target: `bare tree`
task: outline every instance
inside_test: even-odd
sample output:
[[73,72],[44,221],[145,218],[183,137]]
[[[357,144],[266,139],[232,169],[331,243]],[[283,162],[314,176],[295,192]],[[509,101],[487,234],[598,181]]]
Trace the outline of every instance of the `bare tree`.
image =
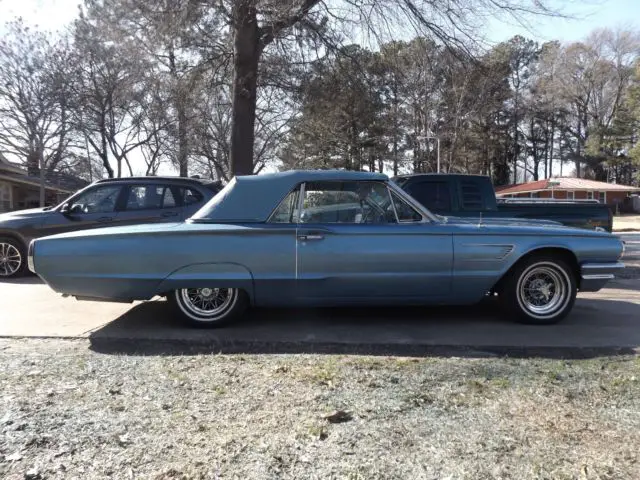
[[[52,44],[48,37],[24,24],[20,19],[7,25],[9,34],[0,41],[0,151],[26,165],[29,175],[40,175],[42,184],[45,180],[46,170],[52,171],[62,163],[67,155],[71,137],[69,121],[68,86],[72,80],[67,67],[67,52],[63,43]],[[40,190],[40,204],[44,206],[44,188]]]
[[252,160],[259,67],[264,50],[277,39],[289,36],[301,38],[306,35],[324,42],[326,48],[335,48],[340,37],[331,33],[343,35],[350,30],[373,38],[377,41],[395,36],[395,32],[413,29],[416,33],[434,38],[446,46],[466,49],[469,43],[478,41],[478,19],[499,15],[505,15],[518,19],[530,14],[552,15],[556,14],[540,0],[466,0],[451,2],[435,2],[428,0],[381,0],[374,2],[367,0],[346,0],[331,2],[319,0],[232,0],[230,9],[221,3],[221,8],[230,20],[234,36],[234,73],[233,114],[231,138],[231,162],[233,174],[252,174]]

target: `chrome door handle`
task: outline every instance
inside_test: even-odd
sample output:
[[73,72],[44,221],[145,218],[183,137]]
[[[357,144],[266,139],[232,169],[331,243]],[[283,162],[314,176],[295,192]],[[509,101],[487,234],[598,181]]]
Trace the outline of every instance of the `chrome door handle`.
[[177,213],[177,212],[166,212],[162,214],[162,217],[170,217],[179,215]]
[[102,223],[108,222],[112,220],[114,218],[112,217],[101,217],[97,219],[97,222]]
[[310,240],[320,240],[324,239],[324,236],[322,235],[312,234],[314,235],[300,235],[299,234],[298,239],[305,241]]

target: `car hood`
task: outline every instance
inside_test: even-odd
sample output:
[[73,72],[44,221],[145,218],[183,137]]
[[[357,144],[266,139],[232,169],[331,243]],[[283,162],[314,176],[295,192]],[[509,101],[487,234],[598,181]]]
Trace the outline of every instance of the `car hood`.
[[10,223],[14,223],[24,221],[31,221],[46,217],[50,212],[51,210],[43,208],[35,208],[33,209],[19,210],[11,212],[0,214],[0,225]]
[[487,234],[498,235],[569,236],[578,237],[614,237],[611,233],[607,232],[567,226],[563,224],[549,220],[508,218],[490,219],[476,219],[452,217],[447,217],[441,220],[448,225],[457,225],[468,227],[474,231],[482,231]]
[[481,217],[476,218],[448,216],[449,217],[444,217],[444,221],[448,224],[482,225],[495,225],[533,227],[556,227],[567,228],[562,223],[550,220],[538,219],[504,218],[506,217],[494,218],[489,218]]

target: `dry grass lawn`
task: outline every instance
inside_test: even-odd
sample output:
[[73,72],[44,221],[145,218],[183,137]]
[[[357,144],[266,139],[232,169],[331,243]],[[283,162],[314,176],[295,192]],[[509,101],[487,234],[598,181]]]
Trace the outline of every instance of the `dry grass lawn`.
[[93,353],[85,342],[0,340],[0,478],[93,479],[358,479],[640,479],[640,359],[632,356],[575,361],[532,359],[395,358],[383,357],[313,355],[250,355],[122,356]]

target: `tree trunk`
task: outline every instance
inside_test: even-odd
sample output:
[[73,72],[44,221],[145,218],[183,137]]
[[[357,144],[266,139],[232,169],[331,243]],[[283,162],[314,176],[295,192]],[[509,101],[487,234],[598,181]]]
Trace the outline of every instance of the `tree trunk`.
[[99,155],[106,170],[109,178],[114,178],[114,171],[109,162],[108,155],[108,150],[106,128],[106,122],[105,115],[101,114],[100,125],[101,143]]
[[255,137],[254,133],[257,90],[257,82],[258,68],[261,50],[255,0],[236,0],[233,7],[234,27],[234,75],[230,156],[231,172],[232,176],[239,175],[248,175],[253,173],[253,152]]
[[187,117],[184,106],[184,103],[182,99],[178,99],[178,149],[179,147],[178,154],[179,176],[184,177],[188,177],[188,149],[187,126]]
[[517,184],[517,165],[519,149],[518,138],[518,107],[519,109],[518,100],[518,90],[516,87],[515,96],[514,114],[513,149],[513,184]]

